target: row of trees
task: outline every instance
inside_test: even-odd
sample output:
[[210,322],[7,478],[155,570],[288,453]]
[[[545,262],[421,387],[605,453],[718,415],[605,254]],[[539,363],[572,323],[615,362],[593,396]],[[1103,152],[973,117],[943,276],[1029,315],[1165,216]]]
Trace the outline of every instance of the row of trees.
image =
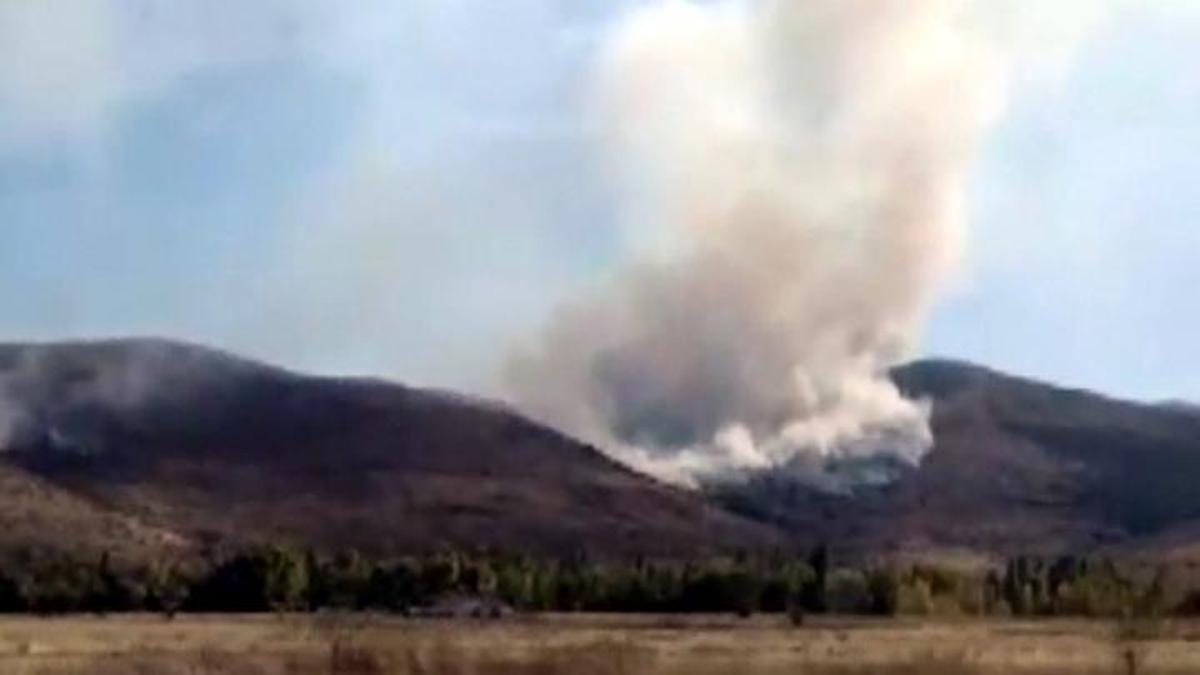
[[1065,556],[1050,560],[1021,556],[1008,561],[1002,573],[989,572],[986,581],[990,601],[1017,615],[1035,616],[1072,615],[1082,616],[1147,615],[1160,614],[1168,610],[1184,610],[1189,594],[1169,598],[1165,567],[1140,576],[1121,570],[1112,560]]
[[153,611],[228,612],[303,611],[334,609],[403,612],[454,594],[492,598],[528,611],[788,613],[796,618],[812,613],[892,615],[903,614],[1123,616],[1200,610],[1200,594],[1168,596],[1162,572],[1141,579],[1109,560],[1067,557],[1050,560],[1026,557],[1010,559],[1003,568],[976,574],[933,565],[834,566],[823,546],[802,557],[779,554],[734,556],[687,563],[639,560],[629,563],[591,561],[580,556],[553,562],[512,555],[448,553],[387,561],[369,560],[352,553],[327,558],[279,547],[260,547],[230,555],[204,565],[119,569],[107,555],[92,561],[58,557],[25,560],[0,573],[0,611],[41,613]]

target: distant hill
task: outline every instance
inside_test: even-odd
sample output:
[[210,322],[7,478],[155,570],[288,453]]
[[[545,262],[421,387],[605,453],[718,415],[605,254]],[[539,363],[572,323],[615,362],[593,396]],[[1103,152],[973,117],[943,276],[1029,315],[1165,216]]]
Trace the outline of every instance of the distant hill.
[[186,552],[225,542],[280,540],[327,549],[352,548],[379,555],[440,548],[490,546],[535,553],[566,554],[585,549],[599,555],[690,555],[721,548],[767,546],[777,541],[775,529],[723,511],[692,493],[664,485],[619,466],[594,449],[534,423],[498,405],[378,381],[307,377],[192,345],[144,340],[0,346],[0,539],[0,549],[21,546],[112,548],[143,556],[165,548]]
[[780,524],[805,539],[834,541],[867,552],[955,547],[997,553],[1073,551],[1118,548],[1142,551],[1170,541],[1173,547],[1200,540],[1200,484],[1200,414],[1179,407],[1134,403],[1006,375],[967,363],[924,360],[895,370],[894,379],[908,395],[932,399],[935,447],[918,469],[908,469],[891,485],[858,489],[851,495],[827,495],[780,476],[762,476],[747,486],[722,490],[721,499],[742,511]]
[[489,546],[535,554],[652,555],[690,556],[721,550],[830,543],[863,554],[958,549],[987,553],[1076,551],[1102,549],[1200,555],[1200,417],[1191,407],[1131,403],[1006,375],[962,362],[924,361],[897,369],[893,377],[908,394],[933,400],[935,447],[919,468],[889,467],[898,480],[834,495],[776,474],[701,494],[670,487],[620,466],[601,453],[494,403],[373,380],[309,377],[188,344],[148,340],[0,346],[0,554],[31,548],[115,551],[129,557],[194,553],[215,545],[271,540],[328,550],[354,548],[377,556],[451,547]]

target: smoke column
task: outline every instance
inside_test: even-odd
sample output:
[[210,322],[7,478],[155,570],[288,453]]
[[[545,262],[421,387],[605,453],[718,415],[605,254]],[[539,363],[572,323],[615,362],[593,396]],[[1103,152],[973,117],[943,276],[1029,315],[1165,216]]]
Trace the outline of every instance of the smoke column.
[[683,484],[777,468],[819,473],[836,461],[884,458],[916,464],[931,446],[928,403],[904,399],[886,372],[909,354],[931,303],[954,269],[962,248],[965,183],[974,148],[997,107],[999,83],[991,51],[964,29],[964,4],[945,0],[779,0],[774,2],[709,4],[664,2],[631,12],[609,36],[596,69],[594,103],[596,127],[624,201],[629,256],[608,280],[560,309],[538,340],[512,359],[508,372],[513,395],[529,414],[589,440],[634,467]]

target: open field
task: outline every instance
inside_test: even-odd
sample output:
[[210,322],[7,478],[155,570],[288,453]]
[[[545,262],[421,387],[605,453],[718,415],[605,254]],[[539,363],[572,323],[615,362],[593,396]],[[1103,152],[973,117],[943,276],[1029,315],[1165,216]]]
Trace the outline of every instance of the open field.
[[815,675],[948,675],[953,673],[1100,674],[1200,672],[1200,623],[1175,623],[1135,629],[1102,622],[932,622],[897,620],[874,621],[823,619],[795,629],[776,619],[561,616],[528,617],[496,622],[414,620],[348,615],[326,616],[181,617],[171,621],[149,616],[102,618],[11,618],[0,621],[0,672],[21,675],[101,674],[260,675],[336,673],[346,675],[391,673],[441,675],[651,674],[688,675],[811,673]]

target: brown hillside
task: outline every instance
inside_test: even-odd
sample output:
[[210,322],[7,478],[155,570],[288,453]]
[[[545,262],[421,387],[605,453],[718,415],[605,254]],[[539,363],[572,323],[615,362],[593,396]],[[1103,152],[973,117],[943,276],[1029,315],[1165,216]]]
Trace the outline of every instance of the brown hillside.
[[378,555],[443,547],[492,546],[538,553],[564,553],[688,555],[719,548],[768,545],[776,540],[773,529],[723,511],[694,494],[663,485],[621,467],[594,450],[495,405],[380,382],[305,377],[192,346],[153,341],[0,346],[0,382],[9,402],[8,463],[10,470],[28,472],[73,502],[57,540],[87,537],[93,508],[154,532],[169,532],[194,545],[219,541],[284,540],[325,548],[355,548]]
[[742,511],[783,525],[805,539],[834,541],[862,551],[914,550],[956,547],[999,553],[1073,551],[1118,547],[1131,551],[1153,546],[1167,535],[1178,548],[1200,514],[1200,415],[1178,406],[1160,406],[1128,402],[1005,375],[969,364],[929,360],[901,368],[893,376],[909,395],[933,400],[935,446],[919,468],[903,471],[898,481],[884,487],[862,487],[849,494],[826,494],[781,476],[762,476],[745,487],[721,489],[722,499]]

